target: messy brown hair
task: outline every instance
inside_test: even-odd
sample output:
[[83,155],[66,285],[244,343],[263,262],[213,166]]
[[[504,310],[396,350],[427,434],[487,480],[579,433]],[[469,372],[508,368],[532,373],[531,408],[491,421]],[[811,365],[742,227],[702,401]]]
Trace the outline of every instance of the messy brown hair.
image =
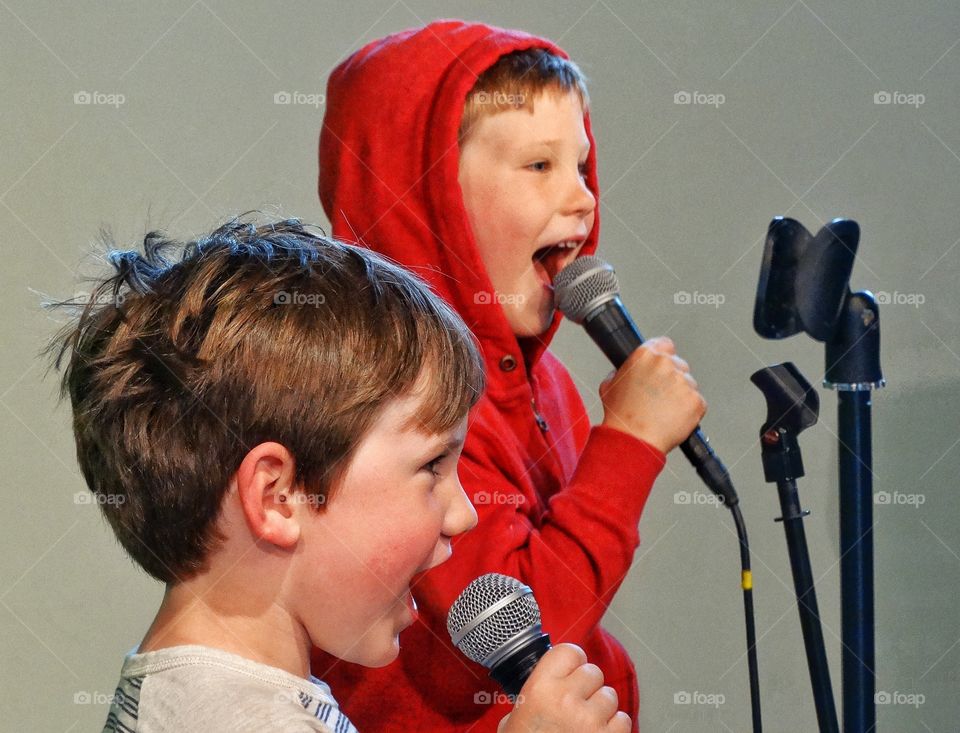
[[481,74],[467,96],[459,132],[461,145],[466,140],[473,126],[485,116],[509,109],[527,109],[532,112],[536,96],[548,91],[562,94],[570,92],[577,94],[584,110],[588,109],[589,101],[585,76],[575,63],[542,48],[533,48],[512,52],[503,56],[493,65]]
[[109,251],[115,274],[97,282],[79,313],[50,346],[58,369],[66,358],[61,392],[70,398],[79,466],[121,545],[153,577],[171,584],[204,570],[206,558],[220,539],[214,527],[225,491],[246,453],[260,442],[275,441],[285,446],[295,458],[298,485],[320,511],[356,447],[387,403],[397,397],[423,389],[418,426],[428,432],[444,432],[460,422],[484,390],[483,368],[474,339],[459,317],[417,277],[371,251],[331,240],[292,219],[258,224],[241,218],[232,219],[208,235],[186,243],[173,242],[157,231],[146,235],[141,251]]

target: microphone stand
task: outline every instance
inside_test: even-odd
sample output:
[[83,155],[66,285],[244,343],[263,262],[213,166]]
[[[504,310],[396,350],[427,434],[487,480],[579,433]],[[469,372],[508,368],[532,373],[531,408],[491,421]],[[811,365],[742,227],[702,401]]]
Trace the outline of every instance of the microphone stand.
[[879,367],[879,324],[876,304],[871,292],[859,292],[847,299],[840,326],[834,338],[827,343],[824,386],[838,391],[840,559],[841,594],[842,681],[844,692],[844,730],[850,733],[875,731],[875,680],[873,508],[871,418],[871,390],[885,385]]
[[869,291],[851,292],[848,284],[861,231],[854,220],[834,219],[814,237],[797,221],[777,216],[769,225],[754,314],[754,328],[762,338],[781,339],[802,331],[826,345],[824,387],[838,391],[839,486],[843,727],[845,733],[872,733],[876,727],[875,692],[874,585],[872,511],[871,391],[885,385],[879,362],[880,335],[879,312],[873,295]]
[[756,371],[750,379],[763,393],[767,403],[767,419],[760,429],[762,462],[766,481],[777,483],[782,515],[775,520],[783,523],[791,566],[819,729],[821,733],[839,733],[839,729],[808,549],[802,519],[810,513],[801,508],[795,479],[804,475],[801,453],[797,437],[801,431],[817,423],[819,400],[816,393],[791,362]]

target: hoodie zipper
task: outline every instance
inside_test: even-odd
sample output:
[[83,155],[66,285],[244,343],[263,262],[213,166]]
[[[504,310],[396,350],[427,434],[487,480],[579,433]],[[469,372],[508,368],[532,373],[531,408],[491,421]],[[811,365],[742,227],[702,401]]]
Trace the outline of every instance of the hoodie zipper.
[[549,429],[547,422],[543,416],[538,412],[535,399],[531,399],[531,404],[534,416],[537,424],[542,433],[546,433]]

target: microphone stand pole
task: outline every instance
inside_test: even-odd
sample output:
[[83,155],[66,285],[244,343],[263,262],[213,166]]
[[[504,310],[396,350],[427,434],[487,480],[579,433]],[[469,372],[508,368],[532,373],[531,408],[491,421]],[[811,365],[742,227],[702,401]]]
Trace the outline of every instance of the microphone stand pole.
[[805,475],[797,435],[817,422],[819,401],[816,393],[792,363],[788,363],[760,370],[750,377],[767,399],[768,419],[760,429],[762,461],[767,482],[776,482],[783,516],[775,520],[783,522],[796,594],[801,626],[820,733],[840,733],[814,585],[813,576],[802,519],[810,513],[801,509],[795,478]]
[[848,733],[866,733],[876,730],[875,682],[873,504],[871,420],[871,390],[884,385],[879,363],[879,331],[878,308],[871,292],[863,291],[851,295],[847,300],[834,338],[827,342],[824,386],[838,392],[839,486],[842,672],[844,730]]

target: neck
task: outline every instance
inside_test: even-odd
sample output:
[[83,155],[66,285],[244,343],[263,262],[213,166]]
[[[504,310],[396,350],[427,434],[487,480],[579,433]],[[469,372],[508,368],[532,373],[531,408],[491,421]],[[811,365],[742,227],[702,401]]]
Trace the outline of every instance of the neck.
[[182,645],[203,645],[223,650],[251,660],[282,669],[300,677],[309,677],[310,641],[303,627],[284,609],[270,600],[260,602],[252,588],[214,587],[205,575],[168,587],[159,610],[139,649],[141,653]]

